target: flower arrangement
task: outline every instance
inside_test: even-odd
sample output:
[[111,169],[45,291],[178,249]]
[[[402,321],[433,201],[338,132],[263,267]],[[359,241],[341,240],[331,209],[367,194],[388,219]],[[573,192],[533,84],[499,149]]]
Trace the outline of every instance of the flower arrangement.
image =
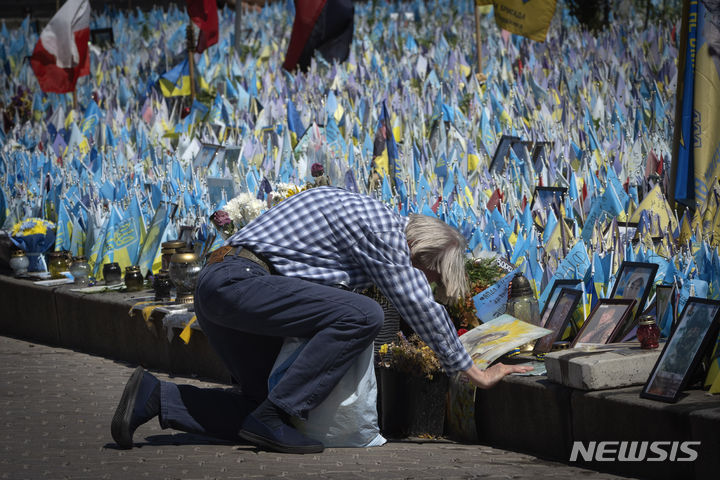
[[315,186],[314,184],[309,184],[301,187],[294,184],[278,182],[273,190],[268,195],[266,203],[259,199],[249,192],[244,192],[227,202],[222,210],[215,211],[210,217],[212,223],[225,239],[229,238],[236,231],[244,226],[257,217],[265,210],[274,206],[296,194]]
[[503,273],[492,258],[486,259],[468,259],[465,266],[470,288],[466,296],[454,303],[447,305],[448,313],[455,325],[456,329],[466,331],[479,325],[475,307],[473,297],[495,283],[502,277]]
[[378,353],[379,357],[379,366],[392,369],[399,372],[417,376],[422,376],[430,380],[437,374],[442,372],[442,367],[439,360],[433,351],[420,338],[417,334],[412,334],[408,339],[400,331],[398,334],[398,340],[389,344],[383,344],[380,348]]
[[307,186],[303,187],[288,183],[282,183],[280,182],[275,185],[275,189],[271,192],[269,198],[270,206],[274,206],[296,194],[308,188]]
[[257,199],[254,195],[248,192],[244,192],[227,202],[223,209],[228,215],[237,228],[241,228],[260,215],[266,207],[265,203],[261,200]]
[[11,240],[18,249],[24,250],[30,261],[28,271],[42,271],[46,270],[42,254],[54,247],[55,241],[55,223],[39,218],[29,218],[21,222],[16,223],[11,230]]

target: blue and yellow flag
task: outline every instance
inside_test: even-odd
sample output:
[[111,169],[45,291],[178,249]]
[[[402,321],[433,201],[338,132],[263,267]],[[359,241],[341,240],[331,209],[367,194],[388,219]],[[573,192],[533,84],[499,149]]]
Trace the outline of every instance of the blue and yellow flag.
[[167,203],[162,202],[158,207],[146,235],[141,248],[139,259],[137,263],[140,267],[142,273],[144,277],[150,269],[154,272],[159,271],[161,266],[161,242],[167,228],[169,221]]
[[524,36],[536,41],[544,41],[550,24],[554,15],[556,4],[556,0],[476,0],[476,5],[494,5],[494,15],[497,26],[512,33]]
[[163,95],[167,97],[176,96],[187,96],[191,94],[190,74],[188,60],[186,59],[161,76],[159,82]]
[[720,65],[711,57],[711,31],[718,31],[711,23],[720,24],[717,13],[707,11],[703,2],[691,1],[689,5],[688,23],[683,26],[684,41],[686,48],[684,55],[683,89],[678,89],[677,100],[681,105],[680,133],[677,148],[677,155],[673,160],[673,181],[675,186],[674,195],[676,201],[692,206],[699,205],[702,209],[707,202],[708,194],[714,180],[720,173],[720,137],[717,133],[720,129]]
[[71,238],[73,226],[72,219],[68,211],[65,198],[59,202],[58,211],[58,215],[56,227],[55,250],[58,251],[71,250]]

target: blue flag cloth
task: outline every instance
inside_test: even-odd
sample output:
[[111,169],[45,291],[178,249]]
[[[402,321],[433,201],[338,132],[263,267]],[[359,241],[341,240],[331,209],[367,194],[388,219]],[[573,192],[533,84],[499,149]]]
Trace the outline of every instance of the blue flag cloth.
[[509,285],[519,270],[515,269],[514,271],[509,273],[495,284],[474,296],[473,300],[476,310],[477,317],[484,323],[496,318],[504,313],[507,302]]

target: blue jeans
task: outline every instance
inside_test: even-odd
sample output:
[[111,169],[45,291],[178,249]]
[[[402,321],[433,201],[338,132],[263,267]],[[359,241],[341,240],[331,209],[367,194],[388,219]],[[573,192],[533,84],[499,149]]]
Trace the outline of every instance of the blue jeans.
[[[240,386],[242,394],[213,389],[206,389],[163,383],[161,387],[161,426],[226,438],[238,429],[245,415],[266,398],[290,415],[306,419],[307,413],[322,402],[347,371],[355,358],[373,341],[383,323],[383,311],[377,302],[363,295],[294,278],[270,274],[252,261],[239,257],[226,257],[224,261],[206,266],[199,274],[195,298],[195,311],[199,322],[212,347],[218,354]],[[272,391],[268,395],[267,379],[285,337],[308,338],[308,343]]]

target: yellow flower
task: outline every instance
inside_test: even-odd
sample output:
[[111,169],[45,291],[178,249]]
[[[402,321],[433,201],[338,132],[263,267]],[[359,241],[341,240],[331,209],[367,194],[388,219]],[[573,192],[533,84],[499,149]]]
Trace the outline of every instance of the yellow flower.
[[38,218],[30,218],[15,224],[12,229],[12,236],[28,236],[38,234],[46,235],[49,229],[54,228],[54,223]]
[[382,355],[386,355],[388,352],[388,348],[389,350],[388,344],[382,344],[379,350],[379,354]]

